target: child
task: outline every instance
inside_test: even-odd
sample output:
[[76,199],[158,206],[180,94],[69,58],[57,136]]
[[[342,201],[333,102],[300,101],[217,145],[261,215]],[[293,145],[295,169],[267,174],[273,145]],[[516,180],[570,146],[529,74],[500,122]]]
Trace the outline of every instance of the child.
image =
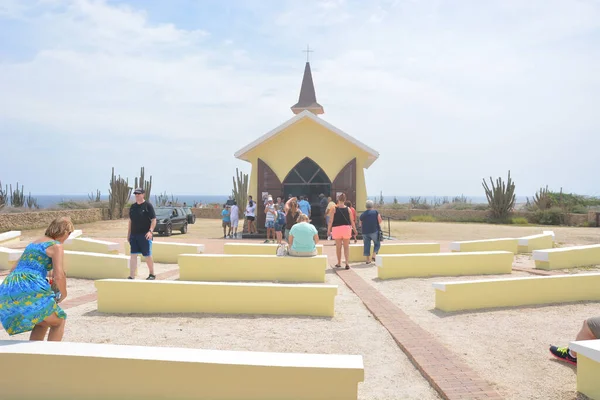
[[[225,204],[224,203],[223,208],[223,209],[221,213],[222,217],[223,237],[223,238],[227,238],[227,236],[231,234],[231,223],[229,207]],[[227,228],[229,228],[229,232],[227,235]]]

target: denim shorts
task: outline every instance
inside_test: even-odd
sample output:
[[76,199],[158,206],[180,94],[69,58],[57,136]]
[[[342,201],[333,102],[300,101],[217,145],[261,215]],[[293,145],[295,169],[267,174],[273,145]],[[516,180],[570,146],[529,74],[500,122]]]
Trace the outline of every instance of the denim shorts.
[[268,229],[274,228],[275,226],[275,225],[274,221],[270,220],[271,221],[266,221],[265,223],[265,227]]

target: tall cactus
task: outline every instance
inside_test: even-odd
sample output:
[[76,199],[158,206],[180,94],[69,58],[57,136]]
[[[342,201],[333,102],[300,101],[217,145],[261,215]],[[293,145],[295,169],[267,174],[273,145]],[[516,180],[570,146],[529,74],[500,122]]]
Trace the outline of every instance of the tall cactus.
[[550,195],[549,194],[548,186],[545,187],[547,188],[540,188],[539,192],[536,192],[534,196],[534,203],[538,209],[543,210],[551,208],[552,204],[552,199]]
[[232,196],[235,200],[237,204],[241,209],[245,209],[247,201],[248,193],[248,184],[249,180],[248,178],[248,174],[243,174],[239,172],[238,168],[236,168],[236,176],[232,178],[233,180],[233,185]]
[[124,209],[131,196],[132,188],[128,184],[128,179],[126,180],[119,176],[115,177],[113,166],[109,192],[109,214],[111,219],[122,218]]
[[16,188],[13,192],[12,185],[10,185],[10,201],[12,206],[15,207],[23,207],[25,204],[24,192],[24,188],[23,184],[20,191],[19,189],[19,185],[17,181]]
[[30,209],[39,209],[40,207],[37,201],[37,199],[31,196],[31,192],[29,192],[29,194],[26,200],[27,207]]
[[134,183],[135,188],[136,188],[140,187],[144,189],[145,193],[145,199],[150,202],[151,196],[150,198],[152,183],[152,177],[151,175],[149,181],[144,180],[144,176],[145,168],[141,167],[140,175],[139,180],[136,176]]
[[486,182],[483,178],[483,184],[490,209],[492,218],[496,220],[503,221],[507,219],[514,207],[516,197],[514,193],[515,189],[515,185],[511,178],[509,169],[508,174],[508,179],[506,183],[500,178],[496,179],[496,186],[490,176],[491,189]]
[[0,209],[1,209],[8,204],[9,199],[8,192],[8,186],[6,186],[6,190],[3,190],[1,180],[0,183]]

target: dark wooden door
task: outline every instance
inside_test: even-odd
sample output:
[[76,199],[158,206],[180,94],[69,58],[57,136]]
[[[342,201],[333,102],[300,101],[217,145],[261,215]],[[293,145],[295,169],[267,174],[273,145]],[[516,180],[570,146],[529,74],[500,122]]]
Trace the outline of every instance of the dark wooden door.
[[260,157],[258,160],[258,189],[257,198],[255,200],[257,204],[257,229],[261,231],[265,230],[265,223],[264,202],[262,198],[263,191],[272,195],[274,202],[278,196],[283,196],[283,188],[280,180],[274,172]]
[[331,196],[335,203],[337,200],[337,195],[340,191],[346,194],[346,198],[354,204],[356,203],[356,158],[354,158],[339,172],[332,184],[331,189]]

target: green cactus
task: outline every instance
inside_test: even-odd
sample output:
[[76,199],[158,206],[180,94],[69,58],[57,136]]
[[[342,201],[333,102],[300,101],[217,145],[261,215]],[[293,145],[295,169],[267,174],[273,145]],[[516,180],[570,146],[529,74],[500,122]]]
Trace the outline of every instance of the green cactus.
[[6,190],[3,190],[1,180],[0,183],[0,209],[1,209],[8,204],[9,199],[8,192],[8,187],[6,187]]
[[131,196],[132,188],[128,184],[128,179],[126,180],[119,176],[115,178],[114,170],[113,166],[109,192],[109,215],[111,219],[122,218],[124,214],[123,212]]
[[248,193],[248,187],[249,179],[248,174],[243,174],[239,172],[238,168],[236,168],[236,176],[232,178],[233,182],[232,196],[233,198],[241,209],[245,209],[247,201]]
[[30,191],[29,194],[26,200],[27,207],[30,209],[39,209],[40,207],[37,202],[37,199],[31,196],[31,195]]
[[145,197],[149,202],[151,199],[150,194],[151,196],[152,181],[152,177],[151,175],[149,181],[145,181],[145,168],[141,167],[140,175],[139,180],[136,176],[134,183],[134,187],[136,188],[141,187],[144,189],[145,193]]
[[16,208],[23,207],[25,204],[24,191],[24,186],[22,185],[20,191],[19,189],[19,185],[17,181],[16,188],[13,192],[12,185],[10,185],[10,198],[11,206]]
[[510,176],[510,169],[508,175],[508,179],[506,183],[500,178],[496,179],[496,186],[490,176],[491,189],[483,178],[483,183],[491,214],[492,219],[499,221],[506,221],[509,217],[514,207],[516,197],[514,193],[515,189],[515,185]]
[[540,190],[539,191],[535,193],[533,200],[535,205],[538,209],[543,210],[551,208],[552,204],[552,199],[550,195],[549,194],[548,186],[545,187],[547,188],[540,188]]
[[88,195],[88,198],[90,202],[96,202],[96,203],[101,201],[101,194],[100,190],[97,190],[96,193],[92,192]]

